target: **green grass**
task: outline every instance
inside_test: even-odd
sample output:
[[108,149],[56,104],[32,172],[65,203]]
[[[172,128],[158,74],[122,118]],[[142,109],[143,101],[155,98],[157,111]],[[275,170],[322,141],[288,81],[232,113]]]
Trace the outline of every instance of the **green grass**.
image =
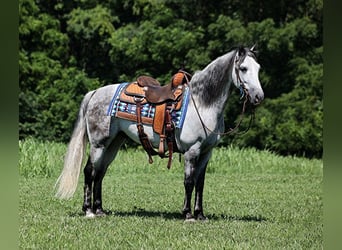
[[36,249],[323,249],[323,207],[322,194],[323,164],[321,160],[311,160],[293,157],[281,157],[266,151],[258,151],[253,149],[219,148],[215,150],[207,171],[204,196],[204,210],[209,219],[206,223],[185,223],[181,216],[183,197],[183,165],[176,158],[170,171],[166,169],[166,160],[155,158],[155,164],[149,165],[144,151],[131,149],[120,151],[115,162],[111,166],[104,180],[103,194],[104,208],[111,211],[111,215],[103,218],[87,219],[81,214],[83,176],[81,176],[77,192],[71,200],[59,200],[54,198],[53,186],[61,169],[65,145],[53,143],[40,143],[33,140],[20,142],[20,155],[19,170],[21,174],[19,184],[20,203],[19,212],[19,247],[23,249],[31,248]]

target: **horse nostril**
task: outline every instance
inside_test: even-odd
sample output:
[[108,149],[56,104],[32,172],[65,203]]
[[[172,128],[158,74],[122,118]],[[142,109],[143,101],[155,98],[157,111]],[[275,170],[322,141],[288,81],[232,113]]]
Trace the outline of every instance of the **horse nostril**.
[[255,97],[255,104],[260,104],[264,97],[263,93],[262,95],[258,95],[258,93]]

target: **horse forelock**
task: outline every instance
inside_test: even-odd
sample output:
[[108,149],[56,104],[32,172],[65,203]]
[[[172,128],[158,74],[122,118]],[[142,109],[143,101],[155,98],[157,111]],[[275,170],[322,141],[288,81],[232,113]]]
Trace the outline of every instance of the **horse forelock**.
[[235,48],[236,53],[238,56],[237,61],[236,59],[237,66],[241,65],[241,63],[245,60],[247,56],[252,57],[257,63],[257,52],[247,47],[243,47],[242,46]]

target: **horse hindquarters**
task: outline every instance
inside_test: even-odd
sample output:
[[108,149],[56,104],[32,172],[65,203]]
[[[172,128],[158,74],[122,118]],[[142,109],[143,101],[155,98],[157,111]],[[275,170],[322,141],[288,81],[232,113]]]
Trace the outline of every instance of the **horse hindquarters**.
[[110,103],[118,85],[108,85],[98,89],[89,104],[87,110],[87,129],[90,145],[88,161],[84,169],[84,200],[82,209],[86,214],[87,216],[104,215],[105,213],[102,207],[102,182],[108,167],[115,157],[120,147],[124,143],[126,136],[120,132],[120,120],[107,114],[108,107]]
[[63,171],[57,181],[58,189],[56,196],[62,198],[70,198],[76,190],[83,159],[86,147],[87,137],[90,144],[90,152],[87,163],[84,169],[84,196],[83,211],[89,214],[93,214],[93,210],[97,214],[102,214],[102,180],[106,172],[108,166],[114,158],[125,138],[119,131],[118,121],[116,120],[112,123],[112,117],[107,115],[106,111],[111,100],[112,96],[116,89],[115,85],[108,85],[93,91],[87,93],[81,103],[77,121],[71,138],[68,147],[65,158]]

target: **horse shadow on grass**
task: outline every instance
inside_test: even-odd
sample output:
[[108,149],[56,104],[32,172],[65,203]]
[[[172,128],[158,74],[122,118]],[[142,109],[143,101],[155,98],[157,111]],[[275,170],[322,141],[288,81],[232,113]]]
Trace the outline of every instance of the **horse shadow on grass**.
[[[184,215],[180,212],[174,211],[169,212],[165,211],[151,211],[141,208],[134,207],[132,211],[113,211],[109,210],[105,211],[106,216],[125,217],[130,217],[153,218],[157,218],[157,217],[168,220],[184,220]],[[269,220],[263,216],[259,215],[245,215],[241,216],[237,215],[215,214],[206,214],[207,219],[210,221],[218,221],[222,220],[229,221],[233,221],[256,222],[265,222]],[[74,217],[84,217],[84,213],[69,213],[69,216]]]

